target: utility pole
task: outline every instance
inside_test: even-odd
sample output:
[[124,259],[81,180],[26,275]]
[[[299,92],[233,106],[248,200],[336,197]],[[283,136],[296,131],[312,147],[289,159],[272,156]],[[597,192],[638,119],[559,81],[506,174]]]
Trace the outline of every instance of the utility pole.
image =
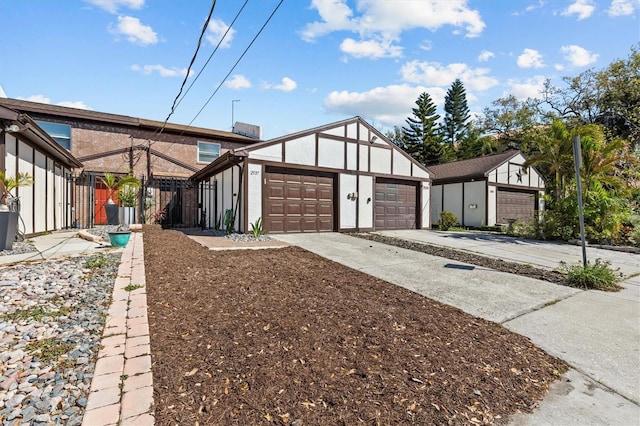
[[582,251],[583,263],[583,267],[586,268],[587,264],[587,260],[585,236],[583,205],[581,189],[580,171],[582,158],[581,157],[581,145],[580,136],[576,136],[573,140],[574,165],[576,178],[577,192],[577,198],[579,210],[579,223],[580,227]]
[[232,105],[232,109],[231,124],[231,130],[233,133],[234,125],[234,107],[235,103],[241,101],[238,99],[236,99],[231,101]]

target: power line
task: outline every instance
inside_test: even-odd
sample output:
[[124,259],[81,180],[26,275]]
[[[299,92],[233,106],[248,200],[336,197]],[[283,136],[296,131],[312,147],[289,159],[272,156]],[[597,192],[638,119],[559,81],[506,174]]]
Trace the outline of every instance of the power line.
[[205,63],[202,67],[185,92],[175,106],[176,108],[181,103],[200,76],[209,63],[213,56],[219,48],[227,35],[244,9],[247,4],[249,0],[245,0],[244,4],[241,7],[223,35]]
[[[250,43],[245,49],[242,54],[237,60],[231,69],[217,87],[193,119],[186,125],[184,129],[180,132],[179,137],[183,135],[187,128],[191,127],[192,124],[208,104],[221,87],[231,74],[248,51],[273,17],[277,11],[284,1],[285,0],[281,0],[278,4],[274,9],[268,18],[254,37]],[[172,147],[175,142],[173,142],[162,152],[165,153]]]
[[195,51],[190,62],[184,79],[182,83],[178,93],[175,98],[172,105],[171,110],[164,122],[159,132],[162,133],[169,119],[174,112],[183,89],[189,77],[190,72],[193,65],[197,57],[203,38],[205,34],[213,13],[216,4],[216,0],[213,0],[211,6],[207,19],[205,21],[199,37]]
[[284,1],[285,0],[281,0],[278,4],[274,9],[268,18],[254,37],[242,54],[235,63],[231,69],[217,87],[202,107],[195,116],[189,123],[187,127],[191,126],[191,125],[196,119],[208,104],[231,74],[237,66],[244,56],[252,46],[258,37],[275,14]]

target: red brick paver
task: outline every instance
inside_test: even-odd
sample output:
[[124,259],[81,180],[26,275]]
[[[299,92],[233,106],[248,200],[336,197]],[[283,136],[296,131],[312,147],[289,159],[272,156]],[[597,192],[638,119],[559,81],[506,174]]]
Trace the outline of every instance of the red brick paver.
[[143,234],[134,232],[122,253],[122,257],[114,287],[111,306],[107,318],[90,393],[83,421],[83,426],[94,426],[129,425],[154,426],[153,407],[153,385],[152,381],[149,332],[146,308],[146,288],[143,251]]

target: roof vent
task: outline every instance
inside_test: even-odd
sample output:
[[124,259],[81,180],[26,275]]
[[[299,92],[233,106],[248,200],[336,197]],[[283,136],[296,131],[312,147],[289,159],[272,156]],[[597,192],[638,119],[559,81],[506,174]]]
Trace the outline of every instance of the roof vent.
[[233,133],[237,134],[251,138],[261,140],[262,138],[262,131],[261,127],[256,125],[245,123],[239,122],[235,122],[232,131]]

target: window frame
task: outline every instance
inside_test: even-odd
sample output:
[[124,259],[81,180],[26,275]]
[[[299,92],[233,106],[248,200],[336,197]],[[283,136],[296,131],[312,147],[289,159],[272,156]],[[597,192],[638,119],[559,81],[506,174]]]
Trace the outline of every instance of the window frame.
[[[52,122],[44,120],[35,120],[38,125],[53,139],[63,148],[70,152],[72,147],[72,126],[68,124],[64,123]],[[68,129],[68,135],[57,134],[57,132],[53,132],[53,129],[49,126]],[[49,128],[47,131],[47,126]]]
[[[221,154],[221,144],[216,142],[204,141],[197,141],[197,151],[196,162],[199,164],[209,164],[219,158]],[[208,155],[215,155],[211,152],[207,152],[206,150],[201,150],[201,146],[207,146],[205,145],[212,146],[217,146],[217,156],[210,161],[208,161],[205,159],[201,159],[201,154]]]

